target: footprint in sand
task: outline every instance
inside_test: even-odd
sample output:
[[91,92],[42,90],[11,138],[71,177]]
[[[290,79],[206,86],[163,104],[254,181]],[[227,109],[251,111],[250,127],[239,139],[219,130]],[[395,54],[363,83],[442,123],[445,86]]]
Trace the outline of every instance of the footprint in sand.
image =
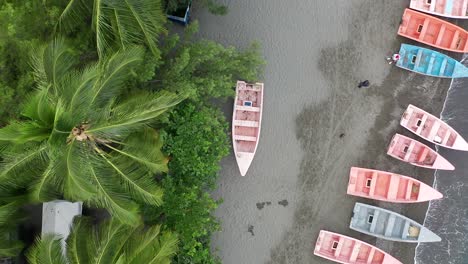
[[252,236],[254,236],[254,230],[253,232],[254,226],[253,225],[249,225],[248,228],[248,232],[251,233]]
[[277,203],[285,207],[288,205],[288,201],[285,199],[280,201]]

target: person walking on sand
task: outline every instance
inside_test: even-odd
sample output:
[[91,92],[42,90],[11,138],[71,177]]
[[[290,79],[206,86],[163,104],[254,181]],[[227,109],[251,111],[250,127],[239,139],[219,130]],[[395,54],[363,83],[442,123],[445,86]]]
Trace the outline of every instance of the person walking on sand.
[[386,59],[388,62],[388,64],[396,63],[400,58],[400,55],[397,53],[393,54],[391,57],[387,57]]
[[359,88],[364,87],[368,87],[370,84],[369,80],[367,80],[359,82],[358,87]]

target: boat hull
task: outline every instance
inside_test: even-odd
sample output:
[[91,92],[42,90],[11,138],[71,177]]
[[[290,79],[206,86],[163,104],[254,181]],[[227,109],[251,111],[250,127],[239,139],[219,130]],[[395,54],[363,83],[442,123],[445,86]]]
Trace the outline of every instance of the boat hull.
[[350,222],[350,228],[356,231],[379,238],[393,241],[413,243],[430,242],[438,242],[442,239],[434,233],[415,221],[397,213],[382,208],[361,203],[356,203],[353,211],[353,215]]
[[468,77],[468,68],[456,60],[446,55],[429,49],[407,44],[402,44],[399,51],[400,59],[397,61],[396,66],[411,71],[428,76],[444,78],[461,78]]
[[433,188],[426,184],[410,177],[388,172],[364,168],[352,167],[350,171],[347,194],[382,201],[396,203],[414,203],[443,198],[442,194]]
[[387,154],[395,158],[408,163],[412,164],[412,165],[431,169],[448,170],[454,170],[455,168],[452,164],[439,154],[427,146],[415,140],[399,134],[398,133],[393,136],[388,148]]
[[378,264],[402,264],[402,263],[387,253],[381,250],[376,247],[364,242],[347,236],[323,230],[321,230],[317,239],[314,251],[314,255],[339,263],[350,264],[359,264],[363,263]]
[[454,129],[446,123],[433,115],[415,106],[410,104],[405,111],[400,121],[400,125],[422,138],[433,143],[443,147],[464,151],[468,151],[468,144],[464,138]]
[[450,18],[463,19],[467,19],[468,17],[466,13],[467,11],[468,1],[466,0],[433,0],[428,4],[428,0],[411,0],[410,4],[410,8],[423,12],[435,15],[442,16]]
[[406,9],[403,14],[402,21],[398,30],[398,34],[411,39],[431,46],[450,51],[463,53],[468,52],[468,40],[467,42],[468,35],[467,31],[462,28],[443,20],[431,16],[426,14],[409,9]]
[[257,149],[260,135],[261,127],[263,103],[263,95],[264,87],[263,83],[249,84],[239,80],[236,85],[236,96],[234,102],[232,128],[232,134],[233,148],[236,159],[241,175],[245,176],[251,164]]

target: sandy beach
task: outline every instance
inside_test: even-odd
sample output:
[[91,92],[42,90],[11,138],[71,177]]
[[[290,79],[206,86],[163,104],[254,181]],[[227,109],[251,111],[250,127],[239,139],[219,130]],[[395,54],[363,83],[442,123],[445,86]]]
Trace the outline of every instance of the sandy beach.
[[[224,0],[230,11],[226,16],[217,17],[195,7],[192,16],[200,22],[199,36],[242,48],[256,40],[260,42],[267,64],[263,80],[265,84],[264,113],[260,144],[255,158],[246,177],[240,177],[233,155],[223,160],[219,188],[213,195],[224,200],[216,213],[222,223],[222,231],[213,235],[213,248],[225,264],[290,263],[331,263],[313,255],[313,247],[319,230],[324,229],[349,235],[376,245],[405,263],[413,263],[415,245],[401,244],[380,240],[352,231],[348,227],[354,202],[359,201],[375,204],[372,200],[356,199],[346,194],[349,167],[358,166],[386,170],[412,176],[432,185],[433,171],[414,167],[398,161],[386,155],[386,148],[394,132],[411,135],[397,124],[407,104],[412,103],[438,115],[441,110],[450,81],[420,76],[387,64],[384,58],[399,50],[400,43],[415,43],[396,35],[403,11],[409,4],[409,0],[319,0],[297,1],[271,0]],[[378,202],[379,206],[400,212],[422,223],[428,204],[402,206]],[[357,83],[366,79],[370,80],[371,87],[358,89]],[[226,112],[230,118],[231,105],[226,105]]]

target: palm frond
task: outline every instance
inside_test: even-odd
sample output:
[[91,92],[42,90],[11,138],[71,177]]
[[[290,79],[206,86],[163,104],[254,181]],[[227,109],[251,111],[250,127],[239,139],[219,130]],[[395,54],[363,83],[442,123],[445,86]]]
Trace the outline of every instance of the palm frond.
[[90,246],[90,242],[92,238],[92,232],[91,224],[89,219],[85,217],[75,217],[73,223],[71,232],[66,241],[67,245],[66,249],[67,257],[68,261],[72,264],[84,264],[91,263],[89,259],[89,255],[94,249]]
[[21,252],[24,247],[24,244],[18,240],[12,238],[11,234],[10,236],[11,231],[10,229],[0,228],[0,258],[7,257],[12,257],[16,256]]
[[91,167],[90,174],[94,179],[96,185],[97,193],[94,197],[86,202],[95,207],[106,208],[110,212],[113,217],[123,223],[134,226],[140,224],[141,220],[138,214],[138,206],[132,201],[132,197],[120,188],[120,186],[116,183],[119,179],[110,175],[106,175],[106,177],[102,177],[97,175],[95,170]]
[[142,93],[134,95],[127,100],[118,104],[111,110],[112,114],[110,120],[103,120],[88,130],[89,133],[94,135],[99,138],[105,138],[121,140],[125,139],[132,132],[140,130],[146,125],[152,123],[159,116],[170,108],[181,102],[185,97],[185,95],[176,94],[164,92],[158,93],[142,92]]
[[53,101],[49,99],[48,94],[48,89],[40,89],[35,93],[31,96],[29,96],[25,101],[27,102],[22,106],[22,110],[21,114],[26,117],[33,121],[39,123],[43,127],[52,127],[53,122],[55,114],[55,105]]
[[123,187],[132,197],[134,199],[153,205],[160,205],[162,202],[163,191],[156,183],[151,175],[149,175],[147,170],[136,163],[130,162],[126,159],[124,160],[118,157],[114,157],[101,153],[101,157],[103,161],[103,166],[97,170],[99,175],[114,175],[119,178],[119,181]]
[[74,26],[85,18],[89,16],[90,11],[90,1],[86,0],[69,0],[67,5],[62,12],[59,18],[57,26],[61,29],[68,31],[75,27]]
[[29,191],[30,199],[34,202],[44,202],[58,198],[60,195],[59,191],[63,189],[63,181],[62,177],[58,177],[55,173],[55,168],[54,170],[55,163],[51,161],[46,168],[42,173],[38,175],[37,179],[30,184]]
[[32,54],[32,63],[36,80],[42,87],[47,87],[51,85],[56,95],[60,92],[57,90],[60,78],[68,72],[76,62],[75,58],[66,44],[63,39],[59,38],[45,46],[40,47],[34,50]]
[[108,103],[110,99],[112,99],[121,94],[123,87],[124,89],[123,82],[126,81],[131,73],[130,69],[143,60],[144,51],[141,47],[133,46],[132,47],[115,53],[111,56],[103,60],[99,67],[100,69],[99,79],[96,83],[92,90],[92,96],[90,101],[90,105],[94,105],[98,107],[102,106]]
[[47,234],[37,239],[34,245],[28,251],[26,255],[29,263],[32,264],[67,264],[65,257],[62,252],[61,240],[62,240],[59,236],[52,234]]
[[133,235],[127,244],[125,252],[128,253],[122,257],[126,260],[122,263],[132,264],[145,263],[153,264],[166,263],[170,263],[170,261],[177,251],[178,239],[176,235],[170,232],[165,232],[161,233],[160,226],[154,226],[146,229],[141,228],[136,232]]
[[124,0],[122,1],[116,1],[113,5],[116,24],[118,30],[115,31],[116,37],[124,48],[132,43],[137,44],[145,43],[156,57],[160,57],[160,52],[157,46],[158,38],[165,30],[163,26],[165,22],[165,16],[162,10],[162,5],[160,0]]

